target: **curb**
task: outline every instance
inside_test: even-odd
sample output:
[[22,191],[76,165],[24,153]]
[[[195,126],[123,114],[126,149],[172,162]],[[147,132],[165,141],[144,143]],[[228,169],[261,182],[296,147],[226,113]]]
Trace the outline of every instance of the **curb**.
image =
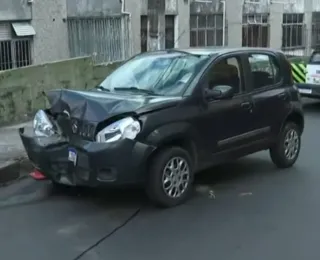
[[0,186],[4,186],[9,184],[9,183],[27,176],[32,171],[33,167],[30,161],[26,158],[21,158],[16,160],[8,162],[4,166],[0,168]]

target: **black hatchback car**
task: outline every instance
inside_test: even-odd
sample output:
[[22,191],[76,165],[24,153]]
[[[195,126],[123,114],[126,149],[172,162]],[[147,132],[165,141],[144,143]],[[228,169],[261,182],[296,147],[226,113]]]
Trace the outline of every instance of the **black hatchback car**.
[[93,187],[97,186],[143,184],[150,199],[158,205],[169,207],[180,204],[186,200],[192,191],[192,183],[197,172],[209,167],[263,150],[269,149],[272,160],[278,168],[290,167],[297,161],[301,144],[301,137],[304,127],[304,118],[299,93],[293,82],[290,64],[281,52],[266,48],[205,49],[176,49],[142,53],[128,60],[104,80],[101,85],[89,91],[77,91],[62,89],[48,92],[47,96],[51,105],[49,109],[41,110],[36,113],[31,134],[20,128],[20,135],[29,158],[34,165],[36,171],[31,175],[37,179],[47,178],[57,185],[88,186]]

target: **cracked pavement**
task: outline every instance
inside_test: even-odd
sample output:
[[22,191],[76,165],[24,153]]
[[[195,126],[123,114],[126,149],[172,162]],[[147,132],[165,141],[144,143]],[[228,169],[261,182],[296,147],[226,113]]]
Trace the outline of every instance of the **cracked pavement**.
[[98,260],[107,259],[172,260],[217,259],[240,260],[284,260],[318,259],[319,255],[319,221],[320,217],[319,188],[320,181],[319,160],[320,102],[308,101],[305,108],[306,126],[302,141],[302,151],[296,164],[292,169],[279,170],[271,163],[268,152],[261,152],[232,163],[213,168],[197,176],[194,197],[184,205],[175,208],[163,210],[152,208],[141,190],[121,190],[109,191],[81,189],[82,190],[68,189],[64,191],[53,191],[49,182],[36,182],[28,178],[0,189],[0,259],[45,260]]

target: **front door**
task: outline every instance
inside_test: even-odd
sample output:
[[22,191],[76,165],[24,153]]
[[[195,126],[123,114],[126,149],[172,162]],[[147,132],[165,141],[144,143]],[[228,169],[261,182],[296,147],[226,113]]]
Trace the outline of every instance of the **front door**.
[[231,56],[226,56],[213,63],[206,76],[205,87],[210,88],[220,85],[228,85],[234,88],[234,96],[229,99],[216,100],[208,101],[202,113],[201,119],[199,123],[199,128],[202,129],[203,139],[207,148],[213,154],[229,151],[237,149],[251,141],[252,137],[251,133],[253,129],[252,124],[253,116],[253,103],[250,95],[244,92],[245,79],[242,64],[242,59],[240,55],[235,55]]

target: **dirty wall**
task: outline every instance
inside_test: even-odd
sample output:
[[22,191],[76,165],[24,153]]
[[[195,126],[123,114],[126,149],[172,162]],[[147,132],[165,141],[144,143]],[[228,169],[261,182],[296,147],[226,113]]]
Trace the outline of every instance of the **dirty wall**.
[[5,71],[0,71],[0,125],[28,120],[33,115],[35,111],[46,106],[46,101],[43,92],[53,89],[63,88],[72,89],[86,89],[94,87],[98,84],[120,64],[118,63],[99,65],[94,65],[90,56],[49,63],[41,65],[25,67],[23,68]]

